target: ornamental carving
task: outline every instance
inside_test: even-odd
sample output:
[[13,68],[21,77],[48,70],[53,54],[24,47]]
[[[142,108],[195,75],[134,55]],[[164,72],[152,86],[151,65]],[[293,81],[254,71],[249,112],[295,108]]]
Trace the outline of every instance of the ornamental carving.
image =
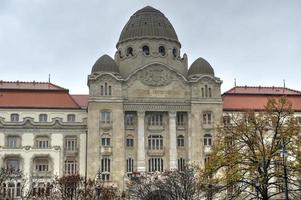
[[157,65],[152,66],[154,67],[149,67],[139,73],[139,78],[143,84],[150,86],[164,86],[170,84],[172,80],[172,76],[169,70],[168,70],[164,67]]

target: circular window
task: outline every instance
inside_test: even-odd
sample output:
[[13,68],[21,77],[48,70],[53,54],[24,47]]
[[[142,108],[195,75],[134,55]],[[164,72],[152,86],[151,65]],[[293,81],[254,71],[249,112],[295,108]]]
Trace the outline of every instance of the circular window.
[[159,48],[159,52],[161,56],[165,56],[165,50],[164,46],[160,46]]
[[133,48],[132,47],[128,47],[127,49],[126,56],[133,56]]
[[177,57],[177,49],[175,48],[173,48],[173,56],[176,57]]
[[144,47],[143,45],[142,51],[143,49],[143,53],[146,55],[149,55],[150,53],[149,51],[149,47],[145,45]]

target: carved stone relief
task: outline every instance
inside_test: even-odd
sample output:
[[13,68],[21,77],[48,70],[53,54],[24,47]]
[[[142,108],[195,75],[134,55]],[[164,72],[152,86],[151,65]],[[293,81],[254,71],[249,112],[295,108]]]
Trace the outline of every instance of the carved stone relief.
[[147,68],[139,73],[138,78],[143,84],[150,86],[164,86],[170,84],[173,79],[173,76],[170,71],[165,68],[165,67],[158,65],[154,65],[152,66]]

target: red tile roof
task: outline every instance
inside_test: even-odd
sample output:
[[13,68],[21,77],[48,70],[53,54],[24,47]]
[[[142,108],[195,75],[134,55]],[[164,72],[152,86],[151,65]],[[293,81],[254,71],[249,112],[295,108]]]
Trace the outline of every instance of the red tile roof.
[[51,83],[39,82],[8,82],[0,81],[0,108],[45,108],[68,109],[79,109],[81,108],[70,95],[68,90],[58,86]]
[[279,87],[264,87],[260,86],[256,87],[248,86],[236,86],[224,93],[229,94],[253,94],[260,95],[258,94],[269,95],[301,95],[301,91],[294,90],[289,88]]
[[78,105],[82,108],[87,108],[88,104],[88,101],[89,95],[71,95],[72,97]]
[[4,89],[7,90],[45,90],[66,90],[66,89],[49,82],[38,82],[32,81],[34,82],[15,81],[4,81],[0,80],[0,90]]
[[288,100],[292,102],[292,106],[295,111],[301,111],[301,92],[296,90],[288,89],[290,88],[274,87],[234,87],[228,91],[223,94],[223,107],[224,111],[231,111],[254,110],[264,110],[264,106],[265,106],[269,97],[279,97],[284,95],[287,96]]

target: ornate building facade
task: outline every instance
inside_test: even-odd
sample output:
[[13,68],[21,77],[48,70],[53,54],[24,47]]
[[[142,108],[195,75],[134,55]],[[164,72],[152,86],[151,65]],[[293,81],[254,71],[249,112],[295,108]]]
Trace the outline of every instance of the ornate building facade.
[[[117,50],[114,59],[107,55],[101,56],[95,63],[88,78],[89,95],[70,95],[68,90],[51,83],[27,82],[8,82],[0,81],[0,166],[20,171],[36,184],[36,191],[44,187],[56,176],[78,173],[93,179],[99,174],[102,180],[123,190],[128,178],[138,173],[161,171],[172,169],[182,169],[186,163],[196,163],[203,165],[209,160],[208,155],[216,133],[216,127],[222,122],[223,114],[248,110],[262,110],[268,96],[279,96],[284,94],[290,98],[301,123],[301,92],[285,88],[267,87],[234,87],[222,96],[220,87],[222,82],[215,74],[210,64],[202,58],[198,58],[188,67],[187,54],[181,54],[181,44],[173,27],[167,18],[158,10],[148,6],[133,14],[123,29],[116,46]],[[5,185],[11,196],[19,197],[18,179]]]
[[[222,101],[220,88],[222,81],[214,75],[214,71],[210,64],[202,58],[197,59],[188,69],[186,54],[181,55],[181,46],[174,28],[166,17],[159,11],[151,7],[146,7],[133,14],[123,29],[116,47],[117,51],[114,59],[106,55],[99,58],[94,65],[88,79],[89,92],[88,113],[88,176],[93,177],[100,171],[104,180],[111,181],[120,188],[124,187],[123,182],[134,172],[151,172],[182,168],[184,163],[193,162],[203,163],[215,132],[215,127],[221,121],[222,113]],[[208,140],[204,146],[204,139]]]

